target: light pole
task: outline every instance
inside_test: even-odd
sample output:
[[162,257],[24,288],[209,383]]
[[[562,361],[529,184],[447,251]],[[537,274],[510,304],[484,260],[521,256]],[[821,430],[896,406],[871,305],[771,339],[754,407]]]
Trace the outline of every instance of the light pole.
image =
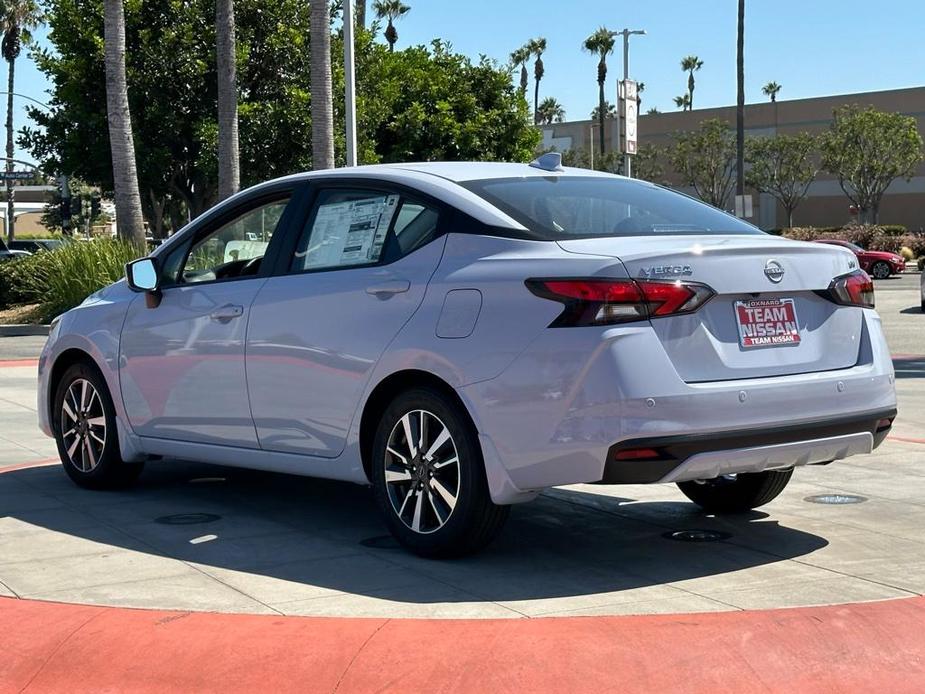
[[356,116],[355,89],[354,34],[354,0],[345,0],[343,5],[344,15],[343,19],[344,25],[344,49],[345,83],[346,137],[346,166],[352,167],[357,165],[357,139]]
[[[623,38],[623,53],[624,81],[629,80],[629,37],[632,35],[646,35],[646,30],[630,30],[625,28],[622,31],[614,32],[614,36],[621,35]],[[626,152],[624,146],[624,173],[627,177],[631,177],[631,156]],[[619,104],[618,106],[618,117],[619,115]],[[618,137],[619,135],[619,126],[618,128]],[[619,92],[618,97],[619,102]]]

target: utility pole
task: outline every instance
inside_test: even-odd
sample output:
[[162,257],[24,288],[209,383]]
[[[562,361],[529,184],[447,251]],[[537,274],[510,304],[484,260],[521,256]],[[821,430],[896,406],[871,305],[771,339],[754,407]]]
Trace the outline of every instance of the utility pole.
[[357,140],[355,84],[354,9],[354,0],[344,0],[344,15],[343,20],[344,42],[345,88],[346,130],[346,166],[351,167],[357,166]]
[[737,64],[737,84],[736,139],[736,195],[742,202],[743,218],[745,214],[745,205],[744,198],[745,192],[744,169],[744,104],[745,100],[744,85],[744,26],[745,0],[738,0]]
[[[621,35],[623,38],[623,61],[624,71],[623,78],[624,82],[629,79],[629,37],[632,35],[646,35],[646,30],[630,30],[626,28],[619,32],[615,32],[614,35]],[[623,149],[624,153],[624,175],[631,178],[631,155],[627,153],[624,145]],[[619,119],[620,112],[619,103],[620,95],[618,89],[618,101],[617,114]],[[618,137],[619,137],[621,122],[618,119]]]

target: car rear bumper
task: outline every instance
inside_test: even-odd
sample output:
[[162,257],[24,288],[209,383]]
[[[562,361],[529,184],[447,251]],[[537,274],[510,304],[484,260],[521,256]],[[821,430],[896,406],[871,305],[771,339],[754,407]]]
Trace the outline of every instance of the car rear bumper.
[[[865,309],[866,332],[856,365],[845,369],[780,376],[699,383],[683,382],[650,326],[629,326],[601,331],[590,329],[547,330],[497,378],[463,386],[460,390],[473,415],[479,433],[490,440],[506,476],[515,488],[525,492],[558,485],[610,481],[654,482],[670,480],[676,468],[696,455],[712,454],[716,462],[700,457],[697,464],[707,468],[728,469],[729,452],[772,447],[764,452],[749,452],[748,471],[823,462],[871,450],[885,434],[877,431],[879,421],[895,414],[896,402],[893,367],[876,312]],[[699,441],[702,445],[654,470],[641,460],[633,461],[634,476],[624,472],[618,475],[610,457],[614,446],[636,445],[641,440]],[[811,443],[839,436],[851,438],[840,447]],[[783,432],[782,438],[747,440],[749,435]],[[767,453],[767,462],[753,459]],[[832,428],[847,422],[848,429]],[[811,442],[806,446],[788,445]]]
[[[886,438],[896,414],[896,409],[791,426],[717,432],[709,434],[643,438],[624,441],[610,447],[601,482],[608,484],[626,484],[664,482],[677,482],[695,479],[710,479],[727,474],[739,474],[833,462],[853,455],[869,453]],[[621,457],[637,455],[643,451],[658,454],[644,459]]]

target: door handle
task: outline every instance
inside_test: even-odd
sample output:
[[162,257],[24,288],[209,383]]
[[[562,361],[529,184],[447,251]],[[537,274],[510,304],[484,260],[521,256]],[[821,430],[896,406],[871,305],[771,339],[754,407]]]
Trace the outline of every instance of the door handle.
[[244,311],[243,306],[238,305],[228,304],[217,309],[210,314],[210,319],[221,322],[227,322],[235,318],[242,316]]
[[410,288],[410,282],[406,280],[394,279],[370,286],[365,290],[369,294],[375,296],[380,299],[386,299],[393,295],[407,292]]

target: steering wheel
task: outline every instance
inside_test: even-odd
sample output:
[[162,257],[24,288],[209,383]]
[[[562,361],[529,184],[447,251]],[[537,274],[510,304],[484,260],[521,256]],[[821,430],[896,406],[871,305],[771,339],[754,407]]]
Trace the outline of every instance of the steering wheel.
[[247,261],[242,267],[239,273],[239,277],[258,273],[263,256],[258,256]]

